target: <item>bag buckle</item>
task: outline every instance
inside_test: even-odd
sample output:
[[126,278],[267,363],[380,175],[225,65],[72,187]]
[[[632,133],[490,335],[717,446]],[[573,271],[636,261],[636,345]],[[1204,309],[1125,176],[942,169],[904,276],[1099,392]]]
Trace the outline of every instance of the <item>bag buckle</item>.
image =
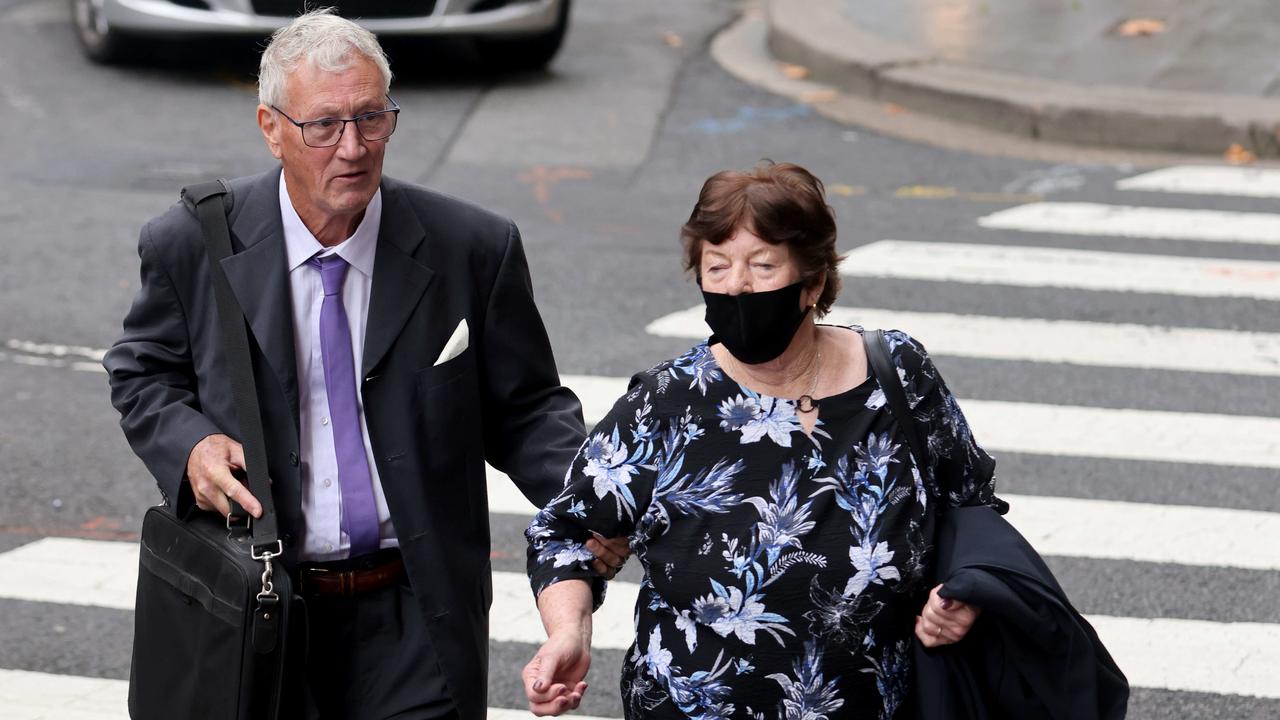
[[277,540],[274,552],[266,550],[259,554],[256,547],[250,547],[251,558],[264,562],[264,568],[261,578],[261,589],[256,598],[261,602],[265,597],[273,600],[277,598],[273,584],[273,566],[272,559],[279,556],[283,552],[282,540]]

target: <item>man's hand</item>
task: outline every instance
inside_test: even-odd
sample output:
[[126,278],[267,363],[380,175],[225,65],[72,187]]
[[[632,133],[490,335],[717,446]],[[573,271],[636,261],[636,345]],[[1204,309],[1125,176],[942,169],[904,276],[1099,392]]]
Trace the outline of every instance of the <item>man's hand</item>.
[[234,500],[255,518],[261,518],[262,506],[240,480],[233,476],[232,471],[244,471],[245,463],[242,446],[226,435],[214,434],[204,438],[191,450],[187,465],[187,477],[197,505],[201,510],[215,510],[224,516],[230,513],[229,498]]
[[915,620],[915,635],[926,648],[933,648],[958,642],[966,635],[981,612],[980,608],[953,599],[943,598],[937,594],[942,585],[933,587],[922,613]]
[[577,708],[587,688],[587,684],[584,680],[590,664],[590,645],[589,630],[584,634],[581,630],[573,629],[557,633],[549,638],[523,670],[521,675],[529,702],[530,711],[536,716],[557,715]]
[[584,545],[596,556],[591,565],[595,571],[607,580],[612,580],[623,566],[630,555],[629,541],[627,537],[606,538],[593,532],[593,537],[588,539]]

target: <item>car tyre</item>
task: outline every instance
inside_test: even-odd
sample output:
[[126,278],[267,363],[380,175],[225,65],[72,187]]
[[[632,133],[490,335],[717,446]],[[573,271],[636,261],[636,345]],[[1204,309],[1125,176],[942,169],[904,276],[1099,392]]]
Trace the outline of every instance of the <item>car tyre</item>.
[[571,0],[562,0],[555,26],[548,30],[534,35],[511,37],[482,37],[476,39],[476,48],[481,62],[486,68],[501,72],[537,71],[545,68],[560,50],[568,30]]
[[109,26],[103,12],[103,0],[70,0],[72,19],[77,38],[85,55],[92,61],[102,64],[110,64],[122,62],[134,57],[137,47],[137,40]]

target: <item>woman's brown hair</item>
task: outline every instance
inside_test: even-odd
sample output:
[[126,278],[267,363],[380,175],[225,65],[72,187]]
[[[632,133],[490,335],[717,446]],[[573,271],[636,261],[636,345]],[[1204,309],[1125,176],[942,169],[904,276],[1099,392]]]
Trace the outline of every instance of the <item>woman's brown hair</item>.
[[697,204],[680,232],[684,248],[684,269],[698,273],[704,243],[718,245],[731,238],[738,229],[744,228],[770,244],[786,244],[800,269],[801,279],[809,288],[815,286],[825,277],[825,286],[816,303],[816,315],[822,315],[829,311],[840,290],[839,263],[842,258],[836,252],[836,225],[833,211],[826,202],[824,186],[818,178],[799,165],[766,161],[749,171],[721,171],[704,182]]

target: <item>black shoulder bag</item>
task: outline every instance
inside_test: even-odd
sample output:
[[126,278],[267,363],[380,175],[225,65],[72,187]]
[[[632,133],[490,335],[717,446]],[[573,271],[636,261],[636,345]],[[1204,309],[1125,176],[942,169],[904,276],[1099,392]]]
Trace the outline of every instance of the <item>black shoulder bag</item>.
[[869,365],[884,393],[890,409],[907,440],[916,464],[924,475],[923,466],[929,462],[928,451],[919,434],[896,368],[893,362],[882,330],[868,330],[863,333],[864,344]]
[[183,188],[184,201],[195,208],[203,229],[245,457],[248,488],[263,506],[263,517],[255,522],[233,501],[231,517],[196,510],[184,519],[165,506],[148,509],[143,521],[129,697],[129,714],[136,720],[187,718],[272,720],[278,716],[285,673],[286,639],[293,596],[289,575],[272,564],[282,552],[267,470],[266,449],[243,314],[219,262],[232,254],[225,202],[230,190],[222,179]]

